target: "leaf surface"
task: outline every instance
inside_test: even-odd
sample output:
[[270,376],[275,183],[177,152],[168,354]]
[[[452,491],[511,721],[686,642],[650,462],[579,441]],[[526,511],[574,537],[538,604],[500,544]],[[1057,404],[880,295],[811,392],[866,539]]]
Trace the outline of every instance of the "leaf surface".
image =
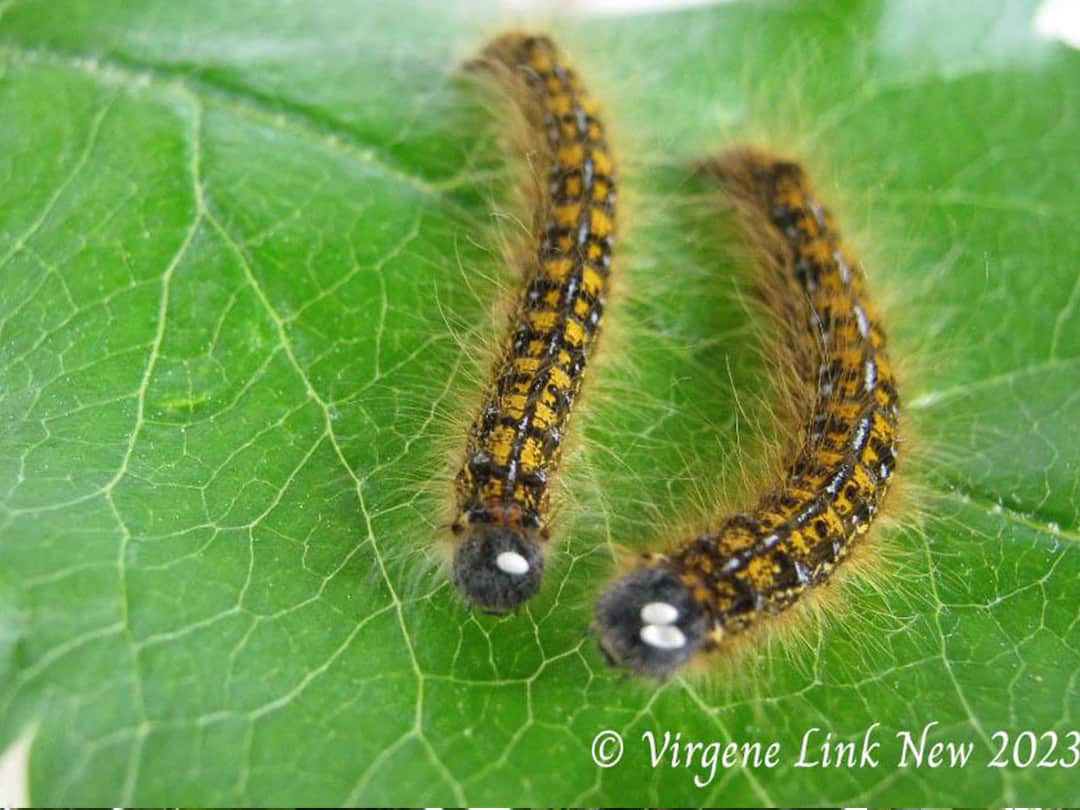
[[[1076,267],[1080,57],[1033,32],[1033,4],[866,2],[730,5],[665,15],[552,22],[607,112],[624,161],[621,286],[574,431],[584,437],[566,458],[560,551],[542,595],[521,615],[503,620],[465,612],[432,558],[447,495],[445,478],[499,329],[491,309],[514,285],[499,248],[517,226],[493,219],[510,184],[495,99],[463,79],[458,67],[494,29],[492,8],[373,3],[7,1],[0,10],[0,743],[34,730],[30,788],[36,804],[795,805],[1062,803],[1076,777],[1068,768],[988,768],[994,731],[1058,731],[1062,758],[1080,709],[1078,616],[1080,289]],[[730,680],[678,679],[659,690],[619,679],[584,636],[595,592],[610,578],[615,550],[662,542],[753,466],[772,391],[757,329],[740,298],[750,285],[689,166],[698,155],[755,138],[805,156],[861,252],[889,310],[914,449],[902,473],[914,485],[885,540],[899,551],[870,583],[843,588],[836,620],[804,629],[803,642],[748,656]],[[720,769],[704,789],[708,768],[650,767],[644,731],[696,740],[781,742],[777,769]],[[795,768],[801,737],[813,726],[856,741],[876,722],[880,768]],[[929,739],[975,742],[974,763],[963,769],[895,768],[901,732],[935,722]],[[602,728],[622,732],[627,754],[609,771],[592,764],[589,743]]]

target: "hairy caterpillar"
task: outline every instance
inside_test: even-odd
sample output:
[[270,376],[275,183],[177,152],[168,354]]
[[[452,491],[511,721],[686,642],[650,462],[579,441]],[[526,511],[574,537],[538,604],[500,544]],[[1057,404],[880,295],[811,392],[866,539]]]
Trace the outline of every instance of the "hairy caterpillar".
[[806,401],[799,403],[802,422],[798,451],[782,480],[749,511],[722,519],[718,528],[679,546],[669,554],[646,555],[643,566],[616,581],[597,602],[595,625],[603,652],[615,664],[648,676],[665,678],[700,652],[712,650],[747,628],[794,605],[804,591],[827,580],[861,535],[866,533],[888,489],[896,463],[899,405],[894,376],[885,353],[885,337],[865,294],[862,270],[844,246],[829,211],[819,202],[800,166],[759,151],[739,148],[704,166],[705,172],[721,181],[737,212],[744,231],[765,261],[763,284],[774,314],[787,326],[785,343]]
[[551,479],[557,468],[565,431],[599,330],[610,273],[615,230],[616,176],[598,108],[549,38],[512,33],[498,37],[486,47],[476,65],[495,72],[521,107],[528,125],[537,131],[534,160],[545,174],[534,214],[539,245],[526,266],[525,292],[513,314],[510,337],[480,411],[469,432],[464,464],[456,478],[457,516],[452,525],[456,545],[453,561],[453,581],[468,602],[499,613],[515,608],[538,591],[544,567],[544,545],[549,536],[545,519]]

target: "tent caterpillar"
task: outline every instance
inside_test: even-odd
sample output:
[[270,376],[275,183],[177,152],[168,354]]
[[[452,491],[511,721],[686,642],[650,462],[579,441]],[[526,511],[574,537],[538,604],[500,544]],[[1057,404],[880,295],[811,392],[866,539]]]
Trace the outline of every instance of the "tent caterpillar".
[[706,172],[722,182],[750,242],[759,249],[765,267],[761,284],[773,312],[788,326],[783,344],[806,396],[798,451],[783,477],[750,511],[729,516],[717,528],[679,546],[670,553],[647,555],[641,567],[616,581],[598,601],[595,626],[603,652],[613,663],[651,677],[666,678],[700,652],[712,650],[757,622],[795,605],[806,590],[824,582],[870,526],[889,487],[896,464],[899,405],[894,376],[885,353],[885,336],[865,293],[862,269],[845,247],[828,210],[819,201],[800,166],[757,150],[737,149],[704,166]]
[[549,38],[510,32],[490,42],[475,65],[493,71],[518,104],[532,132],[536,164],[545,175],[534,215],[538,245],[526,268],[525,292],[512,315],[510,338],[496,366],[494,379],[469,433],[463,467],[456,477],[457,515],[452,527],[454,535],[453,581],[468,602],[497,613],[513,609],[535,594],[541,583],[548,530],[545,519],[551,479],[557,469],[562,442],[600,326],[611,267],[615,227],[616,175],[597,106]]

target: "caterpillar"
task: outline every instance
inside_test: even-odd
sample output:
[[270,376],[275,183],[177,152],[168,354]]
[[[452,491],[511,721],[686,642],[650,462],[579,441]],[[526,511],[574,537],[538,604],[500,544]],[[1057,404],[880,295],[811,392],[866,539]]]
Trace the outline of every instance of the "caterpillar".
[[712,651],[749,628],[795,605],[806,591],[826,581],[869,528],[889,488],[895,470],[900,409],[895,377],[885,352],[885,336],[867,296],[862,269],[846,247],[830,213],[818,199],[801,166],[758,150],[739,148],[703,165],[704,174],[721,182],[750,244],[757,248],[764,266],[760,283],[775,318],[782,319],[783,346],[805,397],[795,397],[802,422],[795,455],[781,479],[750,510],[723,518],[716,528],[684,543],[667,554],[647,554],[637,569],[615,581],[597,602],[594,627],[602,651],[611,663],[662,681],[700,653]]
[[459,591],[469,603],[498,614],[512,610],[536,593],[542,580],[549,529],[546,521],[552,477],[556,472],[568,422],[599,333],[611,271],[615,232],[617,178],[598,107],[549,37],[510,33],[494,39],[473,65],[496,73],[518,105],[534,135],[534,162],[544,174],[533,215],[539,242],[525,269],[525,290],[511,318],[510,337],[496,365],[494,379],[468,435],[464,464],[456,477],[457,515],[451,527],[454,538],[452,578]]

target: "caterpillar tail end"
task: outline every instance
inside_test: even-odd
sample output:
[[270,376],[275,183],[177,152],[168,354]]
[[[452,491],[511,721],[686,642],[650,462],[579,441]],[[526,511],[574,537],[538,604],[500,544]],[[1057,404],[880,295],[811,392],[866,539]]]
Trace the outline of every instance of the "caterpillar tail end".
[[453,581],[459,592],[470,604],[491,613],[505,614],[518,608],[539,591],[544,567],[544,556],[540,542],[516,529],[483,524],[470,526],[467,533],[457,546],[452,563]]
[[706,643],[708,624],[705,610],[693,597],[688,588],[675,573],[660,567],[645,567],[617,580],[597,602],[594,625],[602,652],[611,664],[657,680],[666,680],[700,651]]

